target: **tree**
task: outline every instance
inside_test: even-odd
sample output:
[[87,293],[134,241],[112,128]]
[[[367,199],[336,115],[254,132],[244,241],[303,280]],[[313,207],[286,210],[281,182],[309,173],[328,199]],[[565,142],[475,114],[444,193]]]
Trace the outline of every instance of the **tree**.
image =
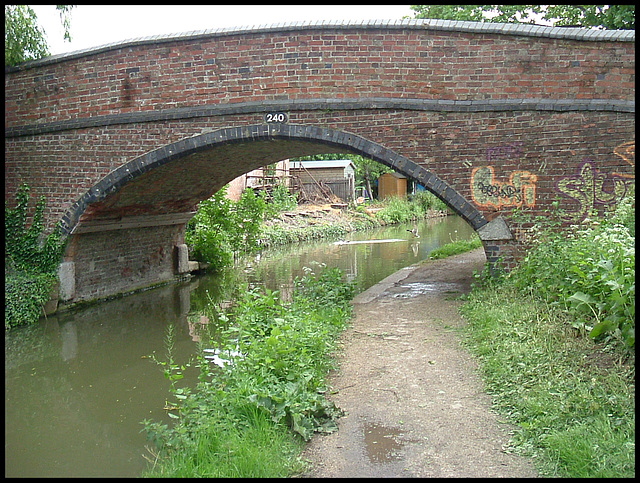
[[[5,5],[5,66],[14,66],[26,61],[38,59],[49,55],[49,52],[44,30],[37,24],[37,15],[28,5]],[[57,5],[56,9],[60,12],[61,21],[65,30],[64,39],[70,41],[70,15],[73,5]]]
[[411,9],[415,11],[415,18],[428,18],[450,20],[460,20],[486,22],[521,23],[535,24],[541,20],[547,21],[554,26],[589,27],[626,30],[635,29],[635,4],[629,5],[412,5]]

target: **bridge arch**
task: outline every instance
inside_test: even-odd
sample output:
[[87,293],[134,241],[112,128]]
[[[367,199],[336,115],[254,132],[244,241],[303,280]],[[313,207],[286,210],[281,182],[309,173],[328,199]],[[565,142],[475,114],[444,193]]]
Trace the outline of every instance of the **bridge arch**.
[[[63,268],[77,267],[77,297],[95,298],[173,277],[173,248],[183,242],[184,226],[199,201],[250,169],[286,158],[323,152],[356,152],[386,164],[426,186],[470,222],[480,235],[490,263],[499,258],[508,270],[526,253],[526,234],[511,215],[514,209],[526,209],[534,215],[542,215],[557,201],[576,223],[590,210],[611,209],[635,180],[635,32],[425,20],[301,23],[199,32],[132,40],[38,60],[5,70],[5,200],[10,202],[20,183],[28,183],[34,196],[46,196],[45,226],[49,232],[57,222],[71,237]],[[288,123],[266,123],[265,114],[275,111],[287,113]]]
[[[225,128],[188,138],[163,146],[130,161],[108,174],[72,205],[62,218],[59,224],[63,235],[70,235],[82,228],[82,218],[88,210],[91,216],[85,216],[85,225],[92,222],[87,220],[116,216],[122,218],[122,214],[113,211],[113,204],[108,204],[109,198],[143,175],[172,162],[191,157],[213,158],[215,150],[228,145],[271,142],[280,140],[306,144],[305,154],[319,154],[327,152],[350,152],[375,160],[416,181],[434,194],[477,230],[487,224],[484,215],[445,181],[424,167],[379,144],[353,133],[317,126],[279,123],[251,125]],[[212,191],[206,192],[201,189],[191,196],[184,195],[183,199],[202,201],[233,179],[222,178],[212,184]],[[266,161],[252,161],[250,157],[240,162],[242,174],[280,159],[271,158]],[[211,173],[213,179],[219,178],[213,163]],[[153,204],[160,204],[164,201],[154,197]],[[291,147],[285,147],[285,152],[290,152]],[[91,205],[100,205],[92,210]],[[180,206],[189,207],[183,202]]]
[[[430,171],[385,146],[350,132],[313,125],[278,123],[229,127],[194,136],[157,148],[122,165],[101,179],[68,209],[58,224],[62,233],[70,238],[62,270],[69,272],[62,296],[77,301],[90,298],[111,296],[114,290],[121,290],[120,284],[113,282],[109,291],[103,285],[98,289],[87,276],[95,265],[95,252],[106,243],[111,244],[114,238],[108,235],[114,230],[120,230],[120,238],[127,244],[140,236],[121,235],[125,231],[162,229],[165,234],[165,248],[150,262],[165,266],[119,272],[119,276],[126,281],[129,289],[136,287],[125,278],[138,277],[138,289],[152,281],[156,283],[175,278],[181,269],[175,253],[183,242],[186,224],[193,214],[197,203],[209,197],[237,176],[288,157],[337,152],[349,152],[375,160],[418,182],[444,202],[482,235],[489,224],[482,213],[445,181]],[[198,173],[175,184],[175,179],[181,177],[180,172]],[[236,169],[230,173],[227,160],[237,158]],[[487,251],[488,261],[492,264],[497,260]]]

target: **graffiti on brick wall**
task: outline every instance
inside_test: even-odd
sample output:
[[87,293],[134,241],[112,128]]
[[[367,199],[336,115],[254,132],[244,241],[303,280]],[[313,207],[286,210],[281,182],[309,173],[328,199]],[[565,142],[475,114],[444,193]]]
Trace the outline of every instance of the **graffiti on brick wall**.
[[537,176],[528,171],[516,171],[512,172],[507,182],[496,181],[495,170],[493,166],[483,166],[472,169],[471,178],[471,190],[473,201],[478,205],[487,208],[492,208],[499,209],[507,207],[534,207],[536,200],[536,190]]
[[[632,167],[635,168],[635,141],[629,141],[631,142],[624,143],[614,148],[614,153],[620,157]],[[634,174],[622,174],[616,173],[623,177],[634,178]]]
[[[591,161],[587,160],[579,167],[576,174],[560,179],[557,183],[557,190],[563,195],[574,201],[570,209],[565,209],[565,220],[578,223],[583,220],[593,211],[609,211],[614,209],[618,202],[625,196],[627,192],[635,183],[635,175],[615,172],[609,174],[600,172]],[[614,153],[632,166],[635,166],[635,141],[620,144],[614,149]]]
[[[537,176],[528,171],[513,171],[509,177],[508,181],[502,182],[496,179],[494,163],[519,158],[523,155],[523,142],[515,142],[488,148],[486,152],[487,165],[474,168],[471,175],[471,192],[473,201],[481,207],[499,209],[507,207],[535,206]],[[471,163],[464,165],[470,167]]]
[[488,148],[486,152],[487,161],[489,162],[507,159],[515,159],[520,157],[523,153],[522,142],[516,142],[503,145]]

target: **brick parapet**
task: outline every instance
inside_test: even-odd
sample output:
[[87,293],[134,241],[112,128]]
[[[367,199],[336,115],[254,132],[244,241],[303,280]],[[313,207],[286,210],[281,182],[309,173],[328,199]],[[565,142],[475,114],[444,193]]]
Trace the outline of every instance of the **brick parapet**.
[[12,72],[69,60],[128,47],[178,41],[203,40],[220,37],[262,33],[279,33],[283,32],[334,29],[406,29],[451,32],[508,35],[542,38],[575,40],[580,41],[635,42],[635,30],[606,30],[579,28],[555,27],[534,25],[443,20],[436,19],[405,19],[397,20],[329,21],[323,20],[315,21],[286,22],[267,25],[221,28],[170,34],[158,35],[125,40],[27,62],[15,67],[5,66],[5,72]]
[[88,51],[85,55],[45,59],[5,72],[5,134],[37,132],[33,129],[72,129],[92,123],[137,122],[141,119],[175,119],[185,116],[217,115],[272,108],[290,102],[308,109],[340,108],[354,102],[365,104],[385,103],[390,108],[464,111],[529,109],[572,110],[602,109],[630,111],[635,100],[635,47],[626,33],[590,33],[583,42],[564,36],[501,35],[495,32],[520,32],[524,27],[501,26],[495,31],[482,24],[465,30],[451,25],[450,30],[405,24],[345,24],[338,28],[327,24],[309,29],[297,28],[287,31],[258,29],[228,31],[226,35],[177,36],[116,45],[109,49]]

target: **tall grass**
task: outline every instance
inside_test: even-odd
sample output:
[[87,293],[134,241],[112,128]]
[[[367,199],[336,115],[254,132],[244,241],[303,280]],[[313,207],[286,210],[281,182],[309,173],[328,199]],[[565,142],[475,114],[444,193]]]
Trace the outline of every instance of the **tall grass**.
[[[537,236],[538,242],[520,268],[499,280],[485,280],[475,286],[460,311],[468,322],[465,345],[480,358],[487,390],[493,397],[495,408],[516,427],[508,450],[534,457],[541,475],[559,477],[635,477],[635,349],[634,340],[635,318],[635,256],[631,251],[636,241],[627,228],[634,225],[634,213],[626,200],[615,215],[572,229],[569,236],[561,236],[551,230],[539,229]],[[609,321],[606,327],[598,326],[604,321]]]

